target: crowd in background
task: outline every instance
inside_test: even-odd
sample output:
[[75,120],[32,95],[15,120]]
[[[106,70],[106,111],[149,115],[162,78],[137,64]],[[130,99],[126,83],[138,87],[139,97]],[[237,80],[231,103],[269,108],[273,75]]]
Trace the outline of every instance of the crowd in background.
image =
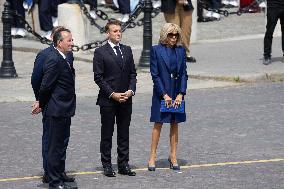
[[[12,9],[16,11],[17,14],[21,16],[25,19],[26,12],[32,9],[34,4],[38,4],[38,13],[41,32],[42,37],[46,37],[46,38],[50,39],[51,32],[54,27],[58,26],[58,4],[65,3],[69,0],[40,0],[36,1],[30,0],[7,0],[10,4]],[[121,15],[121,17],[117,19],[122,22],[128,22],[130,13],[134,10],[135,6],[138,4],[139,0],[101,0],[98,3],[97,0],[85,0],[84,2],[90,5],[90,9],[89,11],[90,15],[93,19],[97,19],[96,11],[98,4],[112,8],[114,11],[118,11]],[[26,36],[26,32],[24,22],[20,22],[22,21],[16,17],[15,17],[13,25],[11,31],[12,36],[16,38],[21,38]],[[156,0],[153,4],[155,8],[162,6],[160,0]]]
[[221,14],[220,9],[225,10],[226,10],[231,13],[230,9],[236,8],[240,10],[242,9],[246,9],[247,10],[243,12],[255,13],[256,12],[260,12],[262,8],[263,9],[266,8],[266,4],[265,0],[215,0],[198,0],[198,9],[197,13],[198,17],[198,22],[206,22],[220,20],[221,18]]
[[[41,32],[42,37],[50,38],[50,35],[53,28],[58,25],[57,10],[58,5],[62,3],[66,3],[68,1],[66,0],[7,0],[15,11],[25,19],[25,12],[31,10],[34,4],[38,4],[38,13]],[[254,2],[257,2],[254,7],[252,7],[248,10],[251,12],[257,12],[261,8],[265,8],[266,6],[265,0],[201,0],[197,0],[197,21],[200,22],[216,21],[221,19],[221,15],[219,11],[221,8],[224,9],[234,8],[248,6]],[[84,2],[90,5],[90,14],[93,19],[97,19],[96,10],[98,5],[105,6],[111,8],[115,11],[119,12],[122,15],[117,19],[122,22],[126,22],[129,20],[129,16],[139,2],[139,0],[100,0],[98,3],[97,0],[85,0]],[[24,27],[24,23],[19,20],[15,18],[14,20],[14,24],[11,31],[12,36],[16,38],[20,38],[25,37],[26,31]],[[153,4],[153,8],[161,8],[161,0],[152,0]]]

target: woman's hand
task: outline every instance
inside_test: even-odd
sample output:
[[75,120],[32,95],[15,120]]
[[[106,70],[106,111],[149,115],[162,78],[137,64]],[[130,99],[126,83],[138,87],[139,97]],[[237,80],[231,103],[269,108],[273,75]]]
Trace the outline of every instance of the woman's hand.
[[183,96],[182,94],[178,94],[174,102],[174,106],[173,104],[174,108],[178,108],[181,104]]
[[164,98],[166,107],[169,108],[172,106],[172,98],[166,94],[162,97]]

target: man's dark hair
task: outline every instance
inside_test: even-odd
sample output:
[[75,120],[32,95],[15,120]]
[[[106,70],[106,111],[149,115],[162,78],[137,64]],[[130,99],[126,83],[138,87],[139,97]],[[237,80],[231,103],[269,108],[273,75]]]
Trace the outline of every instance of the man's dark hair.
[[60,29],[56,30],[53,36],[53,43],[55,47],[57,47],[57,43],[63,39],[62,35],[62,31],[63,33],[64,31],[70,33],[72,32],[68,29],[64,28],[58,28]]
[[105,31],[108,32],[109,28],[110,25],[114,25],[121,26],[121,22],[117,20],[109,20],[105,27]]

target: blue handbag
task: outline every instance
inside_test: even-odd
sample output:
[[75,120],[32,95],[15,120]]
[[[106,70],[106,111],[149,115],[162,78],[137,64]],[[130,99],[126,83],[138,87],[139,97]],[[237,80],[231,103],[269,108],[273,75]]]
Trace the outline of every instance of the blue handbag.
[[[164,112],[177,113],[185,113],[185,102],[183,99],[180,105],[176,108],[172,106],[168,108],[165,103],[165,100],[161,100],[161,103],[160,112]],[[172,102],[173,105],[174,101],[174,99]]]

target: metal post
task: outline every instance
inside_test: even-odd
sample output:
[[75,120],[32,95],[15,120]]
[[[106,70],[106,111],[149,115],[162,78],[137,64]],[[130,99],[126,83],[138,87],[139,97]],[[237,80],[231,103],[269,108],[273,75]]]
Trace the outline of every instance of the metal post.
[[143,37],[143,48],[139,62],[139,66],[142,67],[149,67],[150,65],[150,51],[152,44],[152,19],[151,15],[152,11],[152,1],[150,0],[145,0],[144,13],[144,18]]
[[3,78],[13,78],[18,77],[16,70],[14,66],[14,63],[12,59],[12,42],[11,31],[11,27],[13,20],[13,11],[12,11],[9,3],[7,2],[5,2],[4,7],[4,11],[2,12],[3,32],[3,60],[1,64],[0,71],[0,77]]

